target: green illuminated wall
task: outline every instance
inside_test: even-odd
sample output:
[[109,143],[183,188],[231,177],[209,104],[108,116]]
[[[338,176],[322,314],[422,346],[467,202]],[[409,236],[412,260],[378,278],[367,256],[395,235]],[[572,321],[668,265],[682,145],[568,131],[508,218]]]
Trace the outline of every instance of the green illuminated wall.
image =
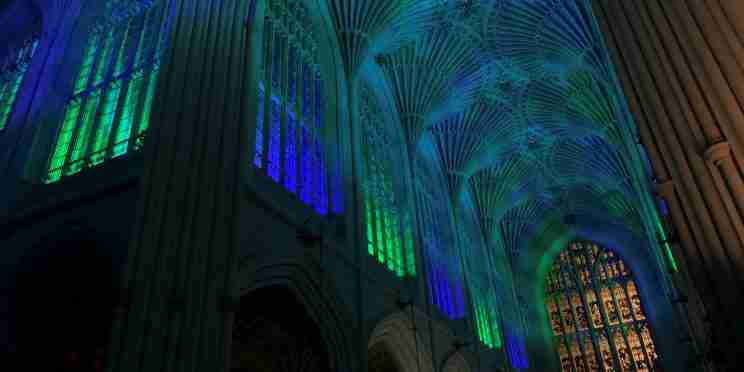
[[[128,10],[127,17],[112,17],[118,21],[98,23],[92,30],[83,52],[83,56],[73,90],[66,108],[48,164],[45,182],[51,183],[103,162],[141,148],[149,123],[150,112],[157,84],[160,61],[167,38],[168,22],[168,1],[160,1],[148,7],[133,5]],[[125,12],[121,9],[114,9],[110,12]]]
[[416,276],[416,266],[413,242],[412,216],[408,208],[404,208],[405,204],[400,195],[395,189],[394,170],[390,154],[386,152],[386,141],[384,132],[375,121],[378,116],[371,115],[371,110],[375,109],[372,97],[368,91],[363,104],[362,112],[365,134],[363,141],[363,153],[365,177],[363,185],[367,243],[368,253],[398,276]]
[[503,344],[498,315],[493,306],[486,306],[482,300],[474,299],[474,306],[473,310],[478,339],[485,345],[491,348],[501,348]]

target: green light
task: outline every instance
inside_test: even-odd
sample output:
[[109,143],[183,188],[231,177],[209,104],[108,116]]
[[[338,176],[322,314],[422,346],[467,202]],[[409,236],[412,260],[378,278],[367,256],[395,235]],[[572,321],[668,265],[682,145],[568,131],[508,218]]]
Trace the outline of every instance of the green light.
[[482,343],[490,348],[501,348],[503,344],[495,311],[489,311],[481,304],[476,302],[474,311],[475,313],[476,326],[479,339]]
[[127,43],[129,39],[130,32],[134,21],[130,20],[127,24],[126,29],[124,33],[118,55],[114,73],[114,76],[117,76],[124,72],[124,68],[126,67],[126,63],[129,56]]
[[155,94],[157,86],[157,82],[159,73],[159,68],[157,68],[150,73],[148,84],[147,92],[144,104],[143,113],[141,118],[141,122],[137,134],[138,138],[141,138],[149,127],[151,109]]
[[73,102],[68,107],[65,114],[65,118],[60,132],[58,135],[57,142],[50,162],[49,171],[47,179],[49,183],[54,182],[60,179],[62,174],[62,171],[71,140],[73,131],[79,115],[80,107],[80,102]]
[[90,76],[93,66],[93,62],[95,58],[98,44],[99,35],[93,35],[89,41],[81,66],[74,88],[73,95],[77,95],[86,89]]
[[65,175],[70,175],[79,172],[84,166],[84,156],[89,140],[91,130],[100,98],[100,92],[95,92],[87,99],[81,120],[81,123],[75,136],[72,152],[67,163],[67,167],[64,172]]
[[113,41],[114,35],[113,30],[110,30],[108,34],[104,43],[102,54],[98,60],[99,61],[96,67],[95,79],[93,83],[94,87],[102,82],[105,75],[113,48]]
[[144,80],[142,75],[139,75],[130,82],[127,89],[127,94],[122,113],[119,125],[117,129],[112,156],[117,157],[126,153],[128,149],[129,140],[131,135],[131,130],[135,117],[137,103],[141,93]]
[[0,82],[0,131],[4,128],[9,119],[10,113],[25,73],[25,70],[16,74],[16,76],[9,81],[4,83]]
[[658,228],[661,239],[670,268],[674,272],[678,272],[678,266],[676,260],[673,255],[671,248],[671,246],[667,241],[667,237],[664,228],[659,219],[658,214],[656,217],[656,224]]
[[121,86],[117,84],[106,94],[99,123],[94,136],[94,141],[91,154],[91,164],[96,165],[103,162],[108,144],[116,110],[121,89]]

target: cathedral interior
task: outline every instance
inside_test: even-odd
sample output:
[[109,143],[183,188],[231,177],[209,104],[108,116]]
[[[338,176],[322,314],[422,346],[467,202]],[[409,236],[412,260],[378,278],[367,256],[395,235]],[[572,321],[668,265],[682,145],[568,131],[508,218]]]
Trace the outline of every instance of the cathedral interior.
[[0,370],[114,372],[250,371],[255,372],[504,372],[743,371],[744,355],[744,217],[744,0],[0,0]]

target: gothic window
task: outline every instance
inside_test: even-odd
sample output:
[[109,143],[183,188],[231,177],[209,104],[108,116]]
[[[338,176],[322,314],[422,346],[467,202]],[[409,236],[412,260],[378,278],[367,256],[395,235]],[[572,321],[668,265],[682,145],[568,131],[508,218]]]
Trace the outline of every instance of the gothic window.
[[150,111],[155,93],[160,64],[168,40],[169,0],[134,2],[116,7],[109,7],[105,20],[95,25],[90,32],[83,52],[83,56],[48,164],[45,182],[52,183],[90,167],[94,167],[109,159],[119,157],[142,147],[149,124]]
[[21,84],[38,45],[38,37],[34,36],[26,41],[22,47],[8,56],[0,65],[0,131],[6,127],[10,118],[10,114],[16,100]]
[[546,307],[562,371],[647,371],[661,370],[648,323],[633,276],[622,259],[611,251],[589,242],[574,242],[558,256],[546,278]]
[[325,215],[330,211],[337,214],[342,212],[342,198],[340,180],[340,163],[331,159],[328,155],[330,126],[327,106],[326,81],[321,68],[317,43],[308,11],[299,1],[287,0],[267,1],[259,75],[255,152],[253,164],[288,191],[296,195],[305,204],[312,207],[321,215]]
[[395,188],[393,159],[388,150],[390,141],[382,127],[371,93],[366,88],[362,90],[361,119],[364,133],[362,137],[364,180],[362,186],[366,224],[368,253],[399,276],[414,276],[416,272],[415,254],[413,244],[412,216],[409,209],[401,207],[407,205]]

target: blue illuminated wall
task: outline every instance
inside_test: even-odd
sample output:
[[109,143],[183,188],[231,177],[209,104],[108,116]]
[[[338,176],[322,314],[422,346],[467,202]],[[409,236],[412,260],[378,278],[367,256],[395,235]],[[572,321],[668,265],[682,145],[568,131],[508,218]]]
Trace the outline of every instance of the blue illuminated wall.
[[257,110],[255,152],[252,164],[321,215],[331,212],[338,214],[344,210],[340,179],[341,165],[338,160],[329,156],[329,152],[337,143],[327,140],[331,132],[328,125],[326,104],[327,90],[315,50],[314,41],[309,32],[313,26],[302,6],[288,8],[283,1],[275,1],[266,7],[267,15],[265,19]]

